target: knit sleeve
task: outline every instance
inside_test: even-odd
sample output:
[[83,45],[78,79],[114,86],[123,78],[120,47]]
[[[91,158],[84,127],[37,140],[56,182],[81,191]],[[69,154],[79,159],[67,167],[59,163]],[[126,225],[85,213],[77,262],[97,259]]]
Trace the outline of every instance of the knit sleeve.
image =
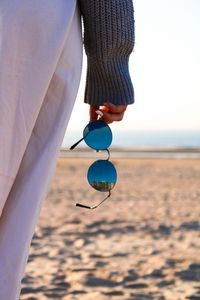
[[126,105],[134,103],[134,90],[129,71],[129,57],[134,47],[135,40],[134,19],[134,9],[132,0],[79,0],[81,14],[83,18],[84,32],[84,46],[87,57],[87,69],[84,102],[93,105],[102,105],[106,102],[110,102],[117,105],[124,104]]

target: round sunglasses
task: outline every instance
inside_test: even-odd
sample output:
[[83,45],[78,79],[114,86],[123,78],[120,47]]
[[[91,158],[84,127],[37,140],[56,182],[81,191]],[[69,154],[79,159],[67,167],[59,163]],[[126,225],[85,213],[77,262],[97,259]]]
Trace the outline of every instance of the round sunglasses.
[[78,203],[76,203],[76,206],[89,209],[95,209],[107,199],[111,196],[111,191],[114,187],[116,183],[117,179],[117,172],[115,166],[109,161],[110,157],[110,153],[108,149],[112,142],[112,132],[109,126],[103,120],[99,119],[100,120],[92,121],[87,124],[83,131],[83,136],[80,140],[70,147],[70,150],[73,150],[80,142],[84,140],[87,145],[91,148],[96,150],[98,152],[103,150],[108,152],[108,158],[103,160],[101,159],[94,162],[89,168],[87,174],[87,178],[90,185],[95,189],[102,192],[109,192],[108,196],[104,199],[97,205],[90,206]]

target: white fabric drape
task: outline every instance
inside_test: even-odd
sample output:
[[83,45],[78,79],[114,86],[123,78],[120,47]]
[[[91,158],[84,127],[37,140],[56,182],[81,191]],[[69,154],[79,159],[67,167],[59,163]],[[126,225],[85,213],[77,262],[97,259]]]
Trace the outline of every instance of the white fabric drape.
[[76,0],[0,0],[0,7],[0,300],[18,300],[20,295],[21,283],[24,274],[31,242],[37,222],[43,200],[47,194],[54,172],[59,152],[78,91],[82,66],[82,35],[80,14]]

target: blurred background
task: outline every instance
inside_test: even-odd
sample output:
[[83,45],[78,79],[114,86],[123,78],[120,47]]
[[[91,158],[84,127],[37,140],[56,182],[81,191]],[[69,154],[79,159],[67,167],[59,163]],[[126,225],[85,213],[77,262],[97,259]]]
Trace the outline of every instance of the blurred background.
[[[200,50],[200,41],[199,37],[200,25],[199,19],[200,11],[200,2],[197,0],[179,0],[173,1],[165,0],[161,1],[157,0],[150,1],[146,0],[134,0],[135,16],[135,30],[136,40],[134,50],[130,57],[129,68],[135,91],[135,103],[129,106],[124,118],[122,122],[116,122],[111,125],[114,137],[113,142],[113,146],[127,147],[185,147],[192,148],[200,146],[200,97],[199,80],[200,60],[199,56]],[[83,68],[80,86],[74,110],[66,132],[62,147],[68,147],[82,135],[82,131],[88,120],[88,114],[89,106],[83,103],[86,74],[87,59],[84,52]]]
[[84,55],[82,78],[75,106],[64,139],[55,174],[46,199],[42,207],[40,218],[33,240],[25,276],[22,282],[22,290],[20,300],[118,300],[189,300],[200,299],[200,175],[200,91],[199,86],[200,54],[200,0],[134,0],[136,40],[134,52],[130,56],[130,71],[135,91],[135,103],[129,107],[122,122],[110,124],[113,132],[111,159],[117,168],[118,174],[117,186],[112,190],[112,196],[96,210],[86,210],[74,207],[77,202],[92,205],[99,203],[105,195],[89,187],[87,180],[87,170],[94,161],[92,150],[85,146],[84,142],[72,152],[66,150],[81,137],[83,129],[89,120],[89,106],[83,103],[86,74],[86,56]]

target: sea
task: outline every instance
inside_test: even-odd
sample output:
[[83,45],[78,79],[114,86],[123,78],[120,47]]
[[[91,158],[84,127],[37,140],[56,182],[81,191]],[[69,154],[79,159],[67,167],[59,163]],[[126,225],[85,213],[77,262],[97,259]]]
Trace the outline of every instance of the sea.
[[[200,131],[193,131],[189,130],[183,131],[184,130],[178,131],[122,131],[112,130],[113,136],[112,147],[123,148],[154,148],[152,149],[161,148],[177,148],[181,149],[182,148],[194,149],[200,148]],[[66,133],[62,145],[63,148],[68,148],[82,137],[82,132],[76,131],[70,131]],[[81,146],[82,148],[87,147],[83,140]]]

